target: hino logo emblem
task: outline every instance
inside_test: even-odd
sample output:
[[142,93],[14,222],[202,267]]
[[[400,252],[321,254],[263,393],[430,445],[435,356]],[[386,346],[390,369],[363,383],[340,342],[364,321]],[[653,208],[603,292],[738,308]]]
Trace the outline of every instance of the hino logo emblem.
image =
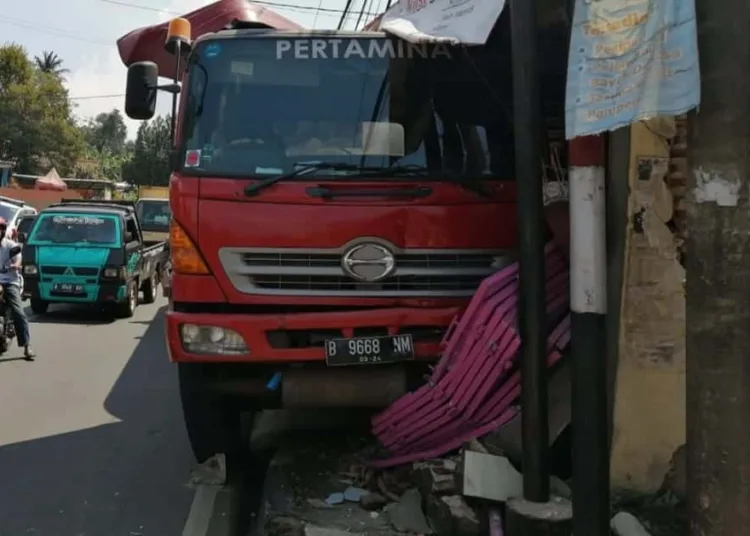
[[350,277],[356,280],[366,282],[375,282],[383,279],[391,275],[395,269],[395,259],[393,254],[385,247],[378,244],[369,242],[356,245],[346,251],[342,257],[341,266],[345,273]]

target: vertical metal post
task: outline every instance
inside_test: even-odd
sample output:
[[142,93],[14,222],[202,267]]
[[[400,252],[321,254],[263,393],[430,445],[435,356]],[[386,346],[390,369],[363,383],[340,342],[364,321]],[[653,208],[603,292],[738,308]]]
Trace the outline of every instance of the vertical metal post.
[[747,151],[750,138],[750,74],[745,66],[750,62],[750,35],[747,31],[750,4],[738,1],[723,2],[696,0],[699,51],[701,72],[701,110],[690,118],[688,157],[690,170],[688,190],[692,195],[688,216],[686,264],[687,298],[686,372],[687,376],[687,486],[690,535],[695,536],[736,536],[750,532],[750,193],[750,158]]
[[604,136],[588,136],[571,140],[569,144],[570,261],[572,390],[573,474],[574,536],[599,536],[609,533],[610,512],[609,495],[608,368],[606,354],[607,274],[605,188],[606,145]]
[[[178,93],[176,92],[172,94],[171,121],[171,130],[173,150],[177,148],[175,146],[177,138],[176,125],[177,105]],[[180,81],[180,72],[182,68],[182,44],[178,39],[175,43],[175,73],[173,81],[176,86]]]
[[513,89],[513,111],[516,165],[518,227],[519,231],[519,328],[522,344],[521,348],[523,464],[524,498],[530,501],[542,503],[549,501],[549,477],[548,454],[549,446],[546,347],[547,330],[545,284],[543,200],[543,188],[541,175],[542,147],[541,107],[537,58],[537,2],[533,0],[510,0]]

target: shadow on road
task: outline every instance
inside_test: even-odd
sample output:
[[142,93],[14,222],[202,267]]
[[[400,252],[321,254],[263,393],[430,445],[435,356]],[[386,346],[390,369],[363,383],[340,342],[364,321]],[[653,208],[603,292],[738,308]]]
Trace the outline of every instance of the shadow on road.
[[83,430],[0,447],[0,534],[46,536],[176,536],[181,534],[192,495],[182,484],[187,480],[191,459],[181,419],[174,371],[165,354],[163,307],[148,328],[104,402],[104,408],[121,421]]
[[111,313],[104,312],[100,308],[87,305],[53,304],[45,314],[41,315],[33,313],[29,308],[26,311],[30,323],[39,324],[63,324],[86,325],[97,325],[110,324],[117,320]]

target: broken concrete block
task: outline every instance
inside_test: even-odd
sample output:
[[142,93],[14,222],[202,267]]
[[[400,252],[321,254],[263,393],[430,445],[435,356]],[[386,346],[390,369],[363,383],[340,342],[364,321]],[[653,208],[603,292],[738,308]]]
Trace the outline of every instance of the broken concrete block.
[[505,518],[507,534],[536,534],[548,536],[570,536],[572,532],[573,509],[570,501],[557,497],[552,497],[547,503],[538,503],[519,498],[512,498],[506,504]]
[[458,482],[460,491],[464,496],[500,502],[506,502],[509,498],[521,496],[523,491],[523,480],[522,476],[505,457],[465,450],[462,454],[459,470]]
[[455,474],[455,470],[447,468],[445,464],[446,460],[438,460],[440,459],[413,464],[414,471],[420,492],[425,496],[432,494],[441,495],[455,494],[457,490]]
[[362,508],[369,511],[379,509],[386,505],[388,501],[385,497],[378,493],[370,492],[372,493],[367,493],[361,496],[360,500],[360,504]]
[[486,532],[485,528],[476,513],[460,495],[440,496],[430,495],[426,501],[426,513],[429,521],[438,536],[483,536]]
[[611,519],[610,525],[612,529],[617,536],[651,536],[649,533],[636,517],[629,513],[625,512],[620,512]]
[[191,472],[189,484],[192,486],[204,485],[211,486],[223,486],[226,482],[226,459],[224,454],[217,454],[200,464]]
[[422,510],[422,500],[421,495],[417,489],[410,489],[405,492],[398,502],[389,504],[384,510],[388,515],[391,523],[398,531],[425,534],[434,534]]

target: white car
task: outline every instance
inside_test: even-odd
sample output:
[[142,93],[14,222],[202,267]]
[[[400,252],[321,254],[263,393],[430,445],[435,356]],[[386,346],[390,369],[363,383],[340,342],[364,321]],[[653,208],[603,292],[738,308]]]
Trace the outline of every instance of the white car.
[[38,210],[20,200],[2,196],[0,196],[0,216],[8,223],[7,236],[12,237],[20,219],[24,216],[36,215]]

